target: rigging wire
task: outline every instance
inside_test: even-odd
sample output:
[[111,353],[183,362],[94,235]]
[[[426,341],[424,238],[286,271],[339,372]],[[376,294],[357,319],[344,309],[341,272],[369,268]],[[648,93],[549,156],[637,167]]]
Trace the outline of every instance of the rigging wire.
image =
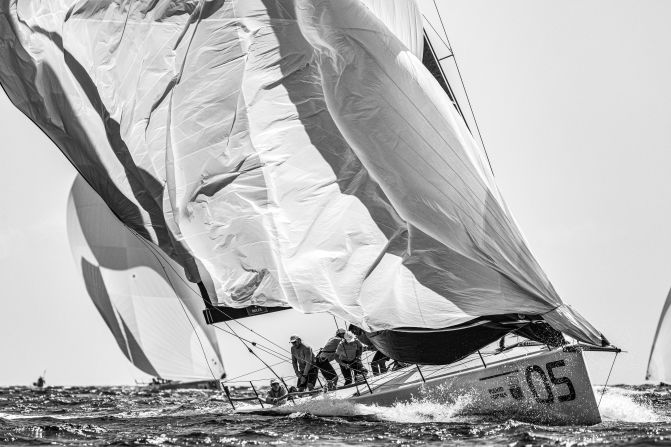
[[337,330],[341,329],[340,328],[339,326],[336,318],[334,314],[333,317]]
[[[267,368],[263,367],[252,371],[246,372],[242,374],[235,377],[229,379],[228,377],[225,381],[229,383],[236,381],[234,380],[239,379],[250,375],[264,370]],[[272,364],[271,366],[276,366],[281,364],[284,363],[283,361]]]
[[452,51],[449,45],[446,41],[442,39],[439,32],[425,14],[422,14],[422,16],[425,20],[430,26],[436,34],[436,35],[442,44],[446,46],[450,51],[449,55],[444,57],[438,60],[442,60],[447,58],[452,57],[453,57]]
[[232,332],[248,351],[248,352],[254,356],[274,375],[281,381],[284,383],[283,378],[278,375],[273,368],[266,363],[259,355],[255,353],[231,327],[230,329],[230,325],[225,320],[224,324],[225,323],[229,330],[233,331]]
[[606,388],[608,384],[615,362],[619,353],[620,352],[616,352],[612,363],[605,383],[603,387],[601,395],[598,403],[597,408],[599,408],[604,395],[606,391]]
[[[291,360],[291,358],[283,354],[266,347],[252,340],[247,339],[243,337],[240,337],[246,342],[262,350],[266,353],[275,357],[282,360],[283,362],[287,362]],[[211,325],[226,334],[235,336],[235,334],[220,327],[215,324]]]
[[240,325],[245,329],[251,332],[272,344],[273,345],[286,352],[289,353],[290,351],[271,340],[247,326],[237,320],[218,307],[216,306],[212,308],[226,317]]
[[433,1],[446,41],[447,45],[452,55],[459,79],[465,95],[479,137],[492,174],[493,176],[494,173],[479,126],[467,91],[458,64],[457,59],[452,46],[450,43],[442,16],[435,0]]

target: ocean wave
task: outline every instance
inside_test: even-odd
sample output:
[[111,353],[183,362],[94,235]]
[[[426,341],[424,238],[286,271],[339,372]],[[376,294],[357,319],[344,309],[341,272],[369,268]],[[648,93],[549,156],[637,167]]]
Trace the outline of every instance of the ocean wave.
[[648,402],[646,398],[650,393],[645,391],[618,387],[605,387],[605,392],[603,387],[594,387],[596,402],[600,401],[599,408],[603,421],[614,421],[646,423],[671,422],[671,418],[655,411],[655,408]]

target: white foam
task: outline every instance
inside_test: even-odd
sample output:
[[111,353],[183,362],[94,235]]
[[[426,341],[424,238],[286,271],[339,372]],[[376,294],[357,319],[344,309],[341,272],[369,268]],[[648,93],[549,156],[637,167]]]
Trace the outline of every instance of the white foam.
[[473,400],[471,395],[462,395],[457,397],[454,401],[448,403],[440,400],[436,400],[429,397],[424,397],[420,399],[415,399],[410,402],[398,403],[391,407],[374,407],[379,418],[385,420],[399,422],[414,423],[437,422],[454,422],[457,417],[462,414],[469,408]]
[[147,437],[146,442],[149,444],[156,445],[160,445],[166,442],[174,441],[174,439],[168,438],[166,434],[162,434],[159,436]]
[[0,413],[0,418],[7,420],[31,419],[46,418],[50,418],[62,420],[66,420],[80,418],[90,418],[96,416],[81,416],[73,415],[51,414],[27,415],[10,414],[6,413]]
[[456,416],[468,408],[472,400],[471,396],[464,395],[449,403],[442,402],[426,396],[406,403],[398,403],[391,407],[358,404],[350,401],[332,398],[327,395],[299,401],[293,405],[289,403],[283,406],[275,407],[270,410],[273,414],[288,415],[292,417],[301,417],[307,414],[318,416],[330,416],[351,417],[364,416],[387,421],[411,423],[442,422],[454,421]]
[[368,416],[374,414],[370,409],[370,407],[344,400],[332,398],[327,395],[316,397],[315,398],[299,400],[295,404],[289,403],[285,405],[271,408],[272,413],[283,415],[290,415],[293,417],[298,417],[308,413],[317,416],[342,416],[346,417],[363,416]]
[[595,387],[595,396],[598,403],[601,398],[599,408],[603,421],[617,421],[643,423],[668,422],[669,418],[661,415],[655,412],[652,406],[633,398],[642,394],[642,393],[635,390],[629,390],[613,387],[607,387],[602,399],[603,387]]

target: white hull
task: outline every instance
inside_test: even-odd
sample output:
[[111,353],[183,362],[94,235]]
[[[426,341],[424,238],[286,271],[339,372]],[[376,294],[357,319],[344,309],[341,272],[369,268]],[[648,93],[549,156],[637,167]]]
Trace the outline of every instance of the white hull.
[[601,422],[600,415],[581,351],[564,352],[562,348],[489,364],[485,367],[454,373],[450,372],[430,379],[424,371],[425,383],[418,377],[411,377],[401,383],[390,381],[373,389],[372,395],[365,387],[360,387],[361,395],[349,397],[355,402],[365,404],[389,405],[425,396],[452,401],[466,395],[469,400],[466,412],[474,414],[491,414],[502,413],[532,422],[554,424],[592,425]]
[[[467,402],[464,412],[470,414],[500,414],[529,422],[556,425],[591,425],[602,422],[591,384],[580,349],[559,349],[554,350],[540,349],[528,354],[513,356],[493,355],[485,368],[477,355],[457,365],[410,367],[370,379],[367,383],[360,383],[355,387],[329,392],[330,397],[343,399],[362,404],[388,406],[423,398],[440,402],[450,403],[464,398]],[[296,404],[304,399],[295,399]],[[268,409],[268,414],[277,410]],[[286,414],[286,408],[280,411]]]

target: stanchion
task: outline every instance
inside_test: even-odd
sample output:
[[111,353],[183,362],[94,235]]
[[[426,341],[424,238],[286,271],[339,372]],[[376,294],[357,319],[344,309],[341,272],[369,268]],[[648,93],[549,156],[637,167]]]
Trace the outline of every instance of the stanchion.
[[416,366],[421,378],[424,383],[426,382],[419,365],[417,363]]
[[229,402],[233,409],[234,410],[236,409],[231,398],[230,393],[228,386],[224,385],[223,388],[223,389],[227,397]]
[[264,403],[263,401],[260,397],[255,388],[252,381],[250,381],[250,384],[254,393],[259,401],[259,404],[260,402],[262,408],[266,408],[264,407]]
[[485,368],[487,367],[487,366],[482,355],[479,350],[477,351],[482,363]]

